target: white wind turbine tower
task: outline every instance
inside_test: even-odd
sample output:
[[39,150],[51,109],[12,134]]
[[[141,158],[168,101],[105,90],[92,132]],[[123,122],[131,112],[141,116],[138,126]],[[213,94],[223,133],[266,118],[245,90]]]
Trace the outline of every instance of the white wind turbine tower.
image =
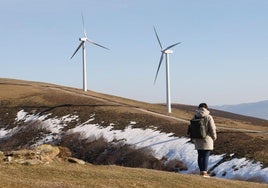
[[84,18],[82,13],[83,30],[84,34],[84,36],[78,39],[81,41],[81,42],[73,54],[70,59],[72,59],[79,49],[82,47],[82,52],[83,68],[83,90],[86,91],[87,91],[87,80],[86,63],[86,44],[84,43],[88,42],[92,44],[96,45],[105,49],[109,50],[109,49],[92,41],[87,38],[84,22]]
[[155,84],[158,74],[159,70],[161,66],[164,55],[165,53],[166,61],[166,98],[167,112],[170,113],[171,113],[171,107],[170,90],[170,82],[169,65],[169,54],[173,53],[172,49],[171,51],[170,49],[175,46],[181,43],[181,42],[171,45],[164,49],[163,48],[157,33],[155,28],[154,26],[154,31],[156,36],[161,49],[161,55],[158,67],[155,78],[154,83]]

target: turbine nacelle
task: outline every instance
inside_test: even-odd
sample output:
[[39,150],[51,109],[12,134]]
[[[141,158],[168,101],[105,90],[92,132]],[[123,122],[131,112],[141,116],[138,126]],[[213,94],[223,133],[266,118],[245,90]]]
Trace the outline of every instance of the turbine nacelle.
[[78,39],[81,41],[86,42],[88,40],[87,37],[82,37]]
[[166,54],[172,54],[173,52],[173,50],[167,49],[169,50],[161,51],[162,52]]

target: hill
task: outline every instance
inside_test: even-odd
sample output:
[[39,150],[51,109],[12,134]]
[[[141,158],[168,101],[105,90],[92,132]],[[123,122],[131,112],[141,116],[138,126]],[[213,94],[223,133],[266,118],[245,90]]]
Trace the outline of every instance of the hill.
[[252,103],[246,103],[234,105],[228,105],[218,106],[214,106],[215,109],[221,110],[238,114],[260,118],[268,120],[268,100],[263,100],[265,101],[261,101]]
[[[150,129],[154,129],[163,133],[172,133],[173,136],[180,137],[184,137],[186,132],[188,121],[192,117],[194,110],[194,106],[178,105],[173,106],[173,113],[167,115],[165,106],[146,103],[89,91],[85,93],[81,90],[50,84],[7,79],[0,79],[0,100],[1,104],[0,113],[0,150],[17,149],[26,147],[30,147],[42,139],[45,134],[49,135],[43,142],[58,144],[63,144],[58,140],[61,134],[77,127],[80,127],[90,120],[91,124],[100,125],[108,128],[112,125],[115,135],[117,130],[123,130],[131,124],[133,128]],[[215,117],[215,121],[218,128],[219,139],[217,140],[214,155],[228,154],[226,156],[238,157],[239,158],[245,157],[248,159],[261,162],[264,168],[268,166],[267,155],[268,151],[267,144],[267,137],[268,121],[229,113],[211,110],[212,115]],[[57,127],[63,123],[62,132],[50,131],[48,134],[45,129],[35,131],[33,127],[29,126],[29,122],[26,121],[30,116],[38,120],[41,125],[43,120],[52,121],[58,121]],[[17,130],[19,130],[16,136],[11,141],[5,136]],[[78,117],[75,121],[69,117]],[[27,127],[27,131],[23,131],[22,127]],[[19,137],[24,137],[19,142]],[[59,122],[60,119],[65,121]],[[30,127],[33,132],[29,131]],[[225,157],[224,160],[229,160]]]

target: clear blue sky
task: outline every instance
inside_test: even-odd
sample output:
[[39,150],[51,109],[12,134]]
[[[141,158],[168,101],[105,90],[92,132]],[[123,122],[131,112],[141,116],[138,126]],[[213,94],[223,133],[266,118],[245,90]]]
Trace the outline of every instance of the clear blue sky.
[[95,91],[124,97],[147,102],[165,102],[165,66],[162,65],[156,85],[153,83],[160,56],[160,49],[153,31],[153,24],[156,28],[163,46],[167,46],[177,42],[183,43],[173,48],[174,53],[170,55],[171,99],[173,103],[190,104],[196,105],[201,102],[206,102],[210,105],[234,104],[264,100],[268,99],[268,0],[120,0],[1,0],[0,5],[0,52],[0,77],[46,82],[78,88],[82,88],[82,67],[81,50],[71,61],[70,58],[79,43],[79,37],[83,36],[81,13],[83,11],[88,38],[111,49],[110,51],[91,45],[87,45],[87,57],[88,89]]

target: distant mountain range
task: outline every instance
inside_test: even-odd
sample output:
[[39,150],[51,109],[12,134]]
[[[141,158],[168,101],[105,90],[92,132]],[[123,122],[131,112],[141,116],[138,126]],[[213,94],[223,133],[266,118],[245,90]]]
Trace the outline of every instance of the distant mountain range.
[[246,103],[234,105],[233,105],[213,106],[212,108],[220,110],[234,113],[243,115],[255,117],[268,120],[268,100],[265,100],[263,101],[252,103]]

